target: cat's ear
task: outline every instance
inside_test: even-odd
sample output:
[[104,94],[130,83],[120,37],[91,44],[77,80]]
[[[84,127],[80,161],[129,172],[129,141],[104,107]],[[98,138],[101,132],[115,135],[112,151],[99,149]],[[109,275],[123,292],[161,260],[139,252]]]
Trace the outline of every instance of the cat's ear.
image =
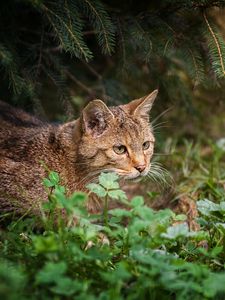
[[92,101],[83,109],[82,116],[82,125],[83,129],[85,132],[94,136],[98,136],[102,134],[107,128],[108,127],[110,122],[114,117],[113,113],[108,108],[105,103],[100,100],[97,99]]
[[153,92],[146,96],[142,97],[142,98],[131,101],[129,104],[125,105],[131,115],[133,115],[145,118],[147,121],[149,118],[149,113],[151,109],[155,99],[158,93],[158,90],[154,90]]

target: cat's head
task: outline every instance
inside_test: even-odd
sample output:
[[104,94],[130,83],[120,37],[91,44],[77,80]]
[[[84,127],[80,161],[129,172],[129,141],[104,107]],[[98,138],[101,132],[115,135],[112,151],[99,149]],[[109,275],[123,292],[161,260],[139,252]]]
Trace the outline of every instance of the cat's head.
[[108,107],[100,100],[94,100],[85,107],[80,118],[81,129],[81,136],[78,151],[78,155],[81,167],[86,168],[89,172],[94,174],[103,171],[113,171],[125,178],[132,179],[141,176],[145,176],[149,172],[150,166],[150,162],[153,152],[155,139],[153,133],[149,120],[149,114],[158,91],[156,90],[149,95],[139,99],[134,100],[127,104],[113,107]]

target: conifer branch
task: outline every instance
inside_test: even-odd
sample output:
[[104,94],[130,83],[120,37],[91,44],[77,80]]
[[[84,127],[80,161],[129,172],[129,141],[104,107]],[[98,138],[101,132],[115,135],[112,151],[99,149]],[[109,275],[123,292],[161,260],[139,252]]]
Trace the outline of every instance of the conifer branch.
[[[51,79],[55,86],[55,92],[58,100],[68,94],[72,82],[87,94],[92,95],[102,90],[106,100],[109,94],[113,103],[117,99],[125,99],[133,89],[131,82],[141,89],[148,85],[147,80],[152,79],[152,85],[158,83],[164,87],[167,96],[170,90],[182,90],[183,101],[190,103],[191,88],[203,80],[205,72],[207,77],[211,77],[211,73],[206,71],[210,66],[218,78],[225,78],[225,43],[220,32],[220,28],[216,27],[215,20],[209,18],[208,10],[215,6],[224,7],[225,0],[219,0],[183,1],[177,0],[160,3],[156,0],[151,3],[143,2],[141,6],[133,1],[132,10],[130,1],[123,1],[122,5],[116,1],[90,0],[24,0],[22,1],[10,1],[10,7],[6,1],[0,1],[0,9],[1,15],[0,22],[1,28],[7,28],[0,32],[0,74],[3,81],[2,88],[3,94],[11,96],[18,101],[27,101],[32,102],[34,92],[41,100],[44,94],[45,81]],[[111,58],[103,56],[112,54],[114,50],[118,51]],[[92,65],[87,64],[94,55],[95,59]],[[194,81],[192,85],[186,80],[187,76]],[[204,14],[199,20],[199,10]],[[95,38],[99,47],[97,49]],[[77,72],[71,72],[75,68]]]
[[150,35],[149,32],[144,29],[138,20],[134,19],[133,22],[134,23],[133,28],[132,36],[134,37],[133,42],[134,42],[136,38],[136,46],[137,48],[141,48],[143,53],[144,59],[145,62],[149,62],[152,51],[152,42],[149,36]]
[[[42,3],[42,7],[45,12],[46,10],[46,14],[58,37],[60,41],[60,42],[65,49],[66,50],[68,50],[72,53],[70,54],[74,54],[78,57],[83,56],[87,62],[91,57],[91,53],[87,47],[79,37],[76,36],[77,31],[74,31],[72,28],[71,20],[69,17],[70,25],[70,26],[65,22],[63,18],[62,18],[52,10],[43,4]],[[57,28],[50,15],[51,15],[59,21],[64,27],[67,31],[72,42],[74,42],[76,46],[77,46],[79,51],[71,51],[72,49],[65,44],[62,38],[62,36],[58,28]]]
[[221,48],[218,40],[215,33],[214,32],[206,16],[205,12],[203,12],[203,16],[209,31],[215,43],[218,53],[220,61],[221,69],[224,76],[225,74],[225,69],[223,59]]
[[5,45],[1,44],[0,45],[0,68],[3,68],[9,80],[9,84],[8,82],[9,87],[12,87],[12,89],[15,95],[19,95],[25,87],[24,83],[24,79],[21,75],[19,71],[19,68],[16,62],[16,58],[15,54],[10,51]]
[[[187,51],[189,55],[190,56],[193,63],[194,69],[195,78],[194,81],[195,81],[194,85],[195,85],[200,82],[201,82],[201,67],[198,62],[197,55],[197,54],[195,55],[194,51],[189,47],[187,47]],[[182,39],[184,42],[186,38],[183,33],[179,32],[179,34],[165,21],[162,22],[166,25],[166,26],[173,34],[174,38],[175,37],[183,38]],[[164,56],[166,52],[170,42],[171,42],[170,38],[166,43],[164,47],[163,54]],[[182,44],[185,45],[185,43]]]
[[196,83],[199,83],[201,81],[200,78],[199,70],[197,61],[195,56],[191,48],[189,48],[187,49],[192,59],[195,71],[195,81],[194,85],[196,85]]
[[70,14],[67,0],[64,0],[65,9],[67,14],[68,20],[69,18],[69,24],[72,32],[72,22]]
[[86,0],[84,0],[89,6],[94,13],[98,19],[100,23],[103,30],[103,33],[105,41],[106,48],[108,53],[112,52],[111,51],[111,50],[108,43],[107,38],[107,32],[102,20],[97,11],[90,1]]
[[[85,0],[81,1],[81,3],[82,9],[85,3],[85,6],[86,12],[95,30],[98,37],[98,41],[100,45],[102,48],[102,52],[105,54],[111,54],[113,51],[114,46],[115,42],[114,31],[114,27],[108,14],[105,10],[101,2],[96,0],[94,1]],[[92,4],[95,3],[96,7]]]

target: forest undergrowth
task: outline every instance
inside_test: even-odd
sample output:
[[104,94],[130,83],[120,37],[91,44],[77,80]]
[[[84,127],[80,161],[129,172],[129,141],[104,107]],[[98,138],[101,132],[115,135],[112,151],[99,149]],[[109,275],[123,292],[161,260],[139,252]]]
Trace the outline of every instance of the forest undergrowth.
[[[135,196],[128,200],[125,192],[120,189],[117,174],[100,174],[99,183],[92,183],[87,186],[90,192],[97,194],[102,200],[103,213],[99,215],[89,215],[85,207],[88,197],[86,193],[77,192],[67,199],[65,195],[65,188],[60,185],[60,179],[57,173],[50,172],[48,178],[44,179],[43,183],[49,191],[49,202],[43,205],[41,217],[31,218],[26,216],[6,223],[6,216],[1,217],[2,228],[0,234],[0,299],[149,299],[224,299],[225,293],[224,281],[225,277],[224,267],[225,249],[225,174],[224,161],[225,141],[221,139],[216,142],[209,141],[203,145],[185,141],[175,145],[169,139],[164,145],[164,155],[158,156],[161,164],[167,168],[174,177],[170,182],[174,191],[174,198],[169,201],[177,201],[184,196],[196,203],[198,214],[195,220],[198,225],[198,230],[189,229],[186,215],[167,208],[156,211],[148,206],[159,198],[159,190],[154,188],[155,184],[145,182],[145,199],[141,196]],[[126,208],[108,209],[108,201],[121,201]]]

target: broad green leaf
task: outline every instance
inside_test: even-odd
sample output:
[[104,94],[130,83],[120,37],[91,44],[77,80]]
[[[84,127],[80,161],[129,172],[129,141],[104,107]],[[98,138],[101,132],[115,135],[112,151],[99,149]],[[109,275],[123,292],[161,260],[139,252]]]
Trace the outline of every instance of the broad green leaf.
[[174,213],[174,218],[172,218],[176,221],[183,221],[187,220],[187,216],[183,214],[175,215]]
[[170,239],[177,239],[177,238],[182,236],[185,237],[189,236],[189,229],[187,224],[186,223],[182,223],[175,226],[172,226],[168,227],[166,233],[162,233],[161,236],[162,237]]
[[80,192],[77,192],[73,193],[71,197],[67,200],[70,201],[71,201],[71,203],[75,206],[79,206],[84,204],[87,199],[87,195],[84,193]]
[[113,209],[109,211],[109,215],[110,214],[115,217],[129,217],[131,216],[131,212],[127,210],[118,208],[114,209]]
[[45,178],[43,180],[43,184],[47,187],[53,187],[54,186],[54,182],[53,184],[49,179]]
[[225,210],[225,202],[223,201],[222,200],[219,204],[220,208],[220,210],[224,212]]
[[137,206],[132,209],[132,213],[134,216],[138,216],[144,220],[151,220],[155,218],[155,212],[150,207],[144,206]]
[[47,262],[43,268],[36,274],[36,282],[39,283],[47,283],[58,282],[59,278],[61,280],[62,275],[66,272],[67,268],[67,266],[65,262],[51,263],[53,262]]
[[99,177],[99,182],[104,188],[109,190],[112,189],[119,189],[119,185],[117,181],[119,177],[116,173],[101,173]]
[[144,205],[144,201],[143,197],[139,196],[134,197],[131,201],[131,206],[135,207],[139,206],[143,206]]
[[[224,286],[225,278],[225,273],[223,272],[221,273],[217,273],[219,274],[213,273],[209,274],[209,275],[203,282],[203,286],[204,294],[207,298],[208,299],[219,299],[219,297],[214,297],[217,295],[224,295],[225,293],[225,284]],[[224,298],[223,296],[222,298]]]
[[59,177],[58,173],[52,171],[51,173],[50,171],[49,178],[52,183],[54,183],[54,185],[55,185],[59,183]]
[[54,194],[59,202],[62,202],[67,201],[65,194],[63,193],[58,189],[57,188],[54,192]]
[[48,235],[50,236],[34,236],[33,239],[34,246],[37,253],[49,253],[57,251],[59,248],[59,246],[57,238],[53,235]]
[[57,285],[56,286],[51,288],[51,291],[57,294],[68,296],[70,296],[76,292],[80,291],[83,289],[83,285],[82,282],[77,282],[73,280],[68,277],[62,277],[61,279],[57,281]]
[[105,189],[100,185],[95,183],[91,183],[86,186],[90,191],[94,193],[100,197],[105,197],[107,193]]
[[119,281],[123,282],[123,281],[128,279],[133,276],[132,275],[128,270],[129,269],[129,265],[124,261],[123,263],[123,261],[118,263],[117,264],[115,268],[115,269],[110,272],[101,272],[101,276],[105,281],[110,283],[110,285],[114,285],[118,284]]
[[204,215],[209,216],[211,212],[219,211],[220,210],[220,206],[217,204],[207,199],[203,199],[205,200],[201,200],[197,201],[197,207],[200,212]]
[[150,222],[149,222],[146,220],[141,220],[137,218],[135,220],[133,217],[132,222],[132,223],[129,227],[129,233],[132,235],[130,236],[134,235],[138,235],[140,231],[148,231],[148,230],[150,226]]
[[59,192],[64,193],[66,192],[66,190],[64,186],[60,186],[60,185],[56,187],[56,190],[59,190]]
[[108,192],[108,195],[113,199],[121,200],[126,199],[127,199],[126,195],[124,191],[117,189],[119,190],[113,190]]

